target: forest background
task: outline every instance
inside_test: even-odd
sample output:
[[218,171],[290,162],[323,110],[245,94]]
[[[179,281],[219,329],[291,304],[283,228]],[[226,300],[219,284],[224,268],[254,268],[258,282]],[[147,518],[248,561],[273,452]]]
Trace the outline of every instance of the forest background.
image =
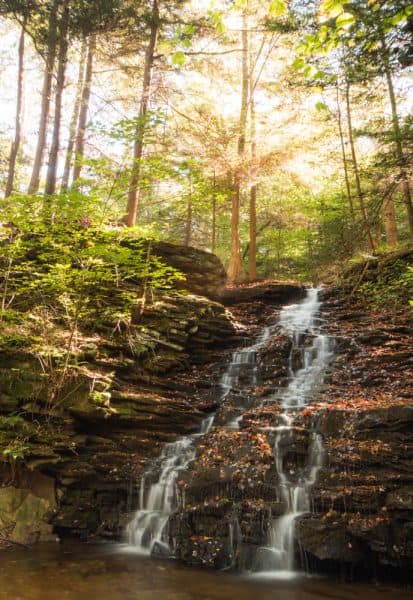
[[[78,231],[128,230],[143,238],[161,239],[214,251],[224,261],[231,282],[276,277],[315,281],[358,252],[367,255],[413,241],[413,215],[411,186],[413,141],[413,7],[409,1],[361,0],[346,2],[339,0],[288,2],[281,0],[192,1],[71,0],[1,0],[0,84],[2,89],[0,119],[0,168],[2,237],[17,239],[21,233],[40,231],[56,243],[56,228]],[[10,269],[20,250],[13,245],[5,263]],[[402,286],[413,279],[411,270],[397,275]],[[60,241],[60,252],[71,240]],[[3,294],[3,305],[8,303],[7,289]]]

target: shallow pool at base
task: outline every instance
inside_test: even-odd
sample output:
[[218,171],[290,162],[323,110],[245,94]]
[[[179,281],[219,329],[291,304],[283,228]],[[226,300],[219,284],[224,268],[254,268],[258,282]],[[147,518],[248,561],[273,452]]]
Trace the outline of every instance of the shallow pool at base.
[[0,600],[210,600],[411,600],[413,591],[399,588],[382,587],[371,584],[343,584],[331,579],[318,577],[274,578],[240,576],[224,572],[214,572],[188,568],[173,561],[158,561],[122,551],[122,547],[114,544],[84,544],[76,542],[40,545],[32,549],[16,549],[0,554]]

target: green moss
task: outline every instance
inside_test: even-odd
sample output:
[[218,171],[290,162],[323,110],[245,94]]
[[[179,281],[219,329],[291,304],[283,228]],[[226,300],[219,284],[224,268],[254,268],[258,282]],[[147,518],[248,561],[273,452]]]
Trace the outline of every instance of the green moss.
[[12,309],[11,307],[7,309],[0,309],[0,321],[4,324],[20,324],[25,322],[25,315],[18,311]]
[[91,402],[96,405],[102,407],[100,406],[104,406],[108,407],[110,404],[111,395],[110,392],[102,391],[104,392],[96,391],[92,391],[89,397]]
[[7,334],[0,335],[0,349],[5,350],[17,350],[23,348],[29,347],[32,342],[29,338],[24,335],[17,333],[13,333]]

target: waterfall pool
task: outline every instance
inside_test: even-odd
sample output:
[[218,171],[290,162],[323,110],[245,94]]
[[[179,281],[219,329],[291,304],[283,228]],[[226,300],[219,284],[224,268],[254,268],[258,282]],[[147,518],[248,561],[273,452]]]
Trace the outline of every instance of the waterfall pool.
[[174,561],[162,561],[134,554],[124,554],[116,544],[87,544],[66,541],[59,544],[40,544],[34,549],[16,549],[0,554],[0,600],[191,600],[359,600],[411,600],[411,591],[372,584],[347,584],[327,578],[302,576],[294,579],[281,579],[249,578],[234,574],[188,568]]

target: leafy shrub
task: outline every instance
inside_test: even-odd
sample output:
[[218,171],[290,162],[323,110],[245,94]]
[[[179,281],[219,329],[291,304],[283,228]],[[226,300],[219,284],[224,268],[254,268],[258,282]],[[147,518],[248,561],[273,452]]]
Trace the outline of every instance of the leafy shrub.
[[393,308],[395,311],[402,306],[410,303],[413,296],[413,267],[408,265],[403,261],[397,260],[383,270],[375,280],[366,282],[359,286],[358,292],[364,299],[377,309],[385,307]]

